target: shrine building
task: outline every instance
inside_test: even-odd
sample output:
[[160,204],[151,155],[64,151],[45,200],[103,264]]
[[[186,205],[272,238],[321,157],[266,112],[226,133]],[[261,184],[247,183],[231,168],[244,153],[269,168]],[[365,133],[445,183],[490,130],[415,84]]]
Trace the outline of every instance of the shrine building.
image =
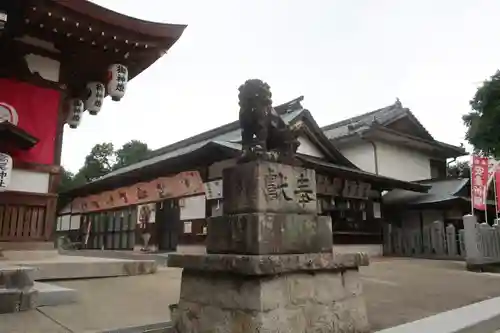
[[147,68],[168,51],[181,36],[186,26],[143,21],[114,12],[86,0],[3,0],[0,5],[0,247],[43,248],[47,245],[52,247],[56,218],[57,188],[61,172],[60,164],[63,130],[77,130],[82,118],[99,116],[99,112],[105,112],[108,104],[118,102],[124,95],[135,92],[127,90],[127,83]]
[[[235,165],[241,153],[241,132],[239,120],[156,150],[148,159],[111,172],[97,180],[63,194],[70,203],[58,213],[57,234],[71,236],[74,241],[83,240],[87,249],[104,249],[138,250],[142,245],[140,224],[146,223],[151,234],[152,250],[165,251],[175,251],[178,244],[204,244],[207,232],[206,217],[221,215],[225,196],[222,190],[222,169]],[[381,192],[393,189],[401,189],[425,193],[429,186],[363,171],[343,155],[325,135],[308,110],[303,108],[302,97],[275,107],[276,111],[290,127],[301,121],[299,140],[300,144],[296,156],[298,165],[316,170],[316,181],[318,213],[322,215],[331,215],[334,245],[359,245],[359,249],[376,255],[381,253],[383,211],[381,207]]]

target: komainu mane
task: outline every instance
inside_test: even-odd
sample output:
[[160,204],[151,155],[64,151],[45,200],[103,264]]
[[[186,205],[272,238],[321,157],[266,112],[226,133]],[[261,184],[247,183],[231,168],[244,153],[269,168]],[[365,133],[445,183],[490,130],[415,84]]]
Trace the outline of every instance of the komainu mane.
[[299,145],[298,135],[301,125],[297,125],[291,128],[285,123],[272,106],[272,94],[268,84],[258,79],[252,79],[247,81],[239,87],[239,118],[242,135],[242,144],[243,156],[241,161],[260,159],[272,160],[287,163],[293,163],[293,159]]

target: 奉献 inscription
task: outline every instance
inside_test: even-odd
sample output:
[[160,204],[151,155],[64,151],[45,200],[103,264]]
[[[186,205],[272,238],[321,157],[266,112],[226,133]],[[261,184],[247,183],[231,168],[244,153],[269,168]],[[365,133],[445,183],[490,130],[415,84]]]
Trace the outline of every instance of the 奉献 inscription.
[[269,174],[264,176],[265,178],[265,186],[267,193],[267,198],[270,200],[277,200],[282,198],[287,201],[292,201],[293,199],[287,191],[289,187],[288,181],[287,177],[280,172],[276,172],[276,171],[270,168],[269,170]]
[[316,196],[316,178],[314,170],[293,166],[264,161],[242,163],[236,167],[225,169],[223,186],[224,200],[224,214],[233,214],[259,212],[281,212],[307,214],[317,213]]
[[314,193],[314,192],[311,186],[311,180],[306,176],[304,172],[301,172],[299,177],[297,179],[297,186],[295,192],[297,199],[299,204],[304,205],[315,200]]

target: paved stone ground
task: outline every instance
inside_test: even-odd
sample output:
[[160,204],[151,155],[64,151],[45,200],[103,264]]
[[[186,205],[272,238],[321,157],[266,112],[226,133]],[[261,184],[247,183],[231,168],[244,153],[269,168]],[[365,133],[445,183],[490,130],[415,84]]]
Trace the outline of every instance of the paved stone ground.
[[[154,275],[72,281],[58,282],[59,285],[79,290],[81,297],[80,303],[55,307],[45,307],[33,312],[7,315],[0,315],[0,333],[66,333],[70,332],[81,333],[127,326],[143,325],[170,320],[168,305],[178,301],[180,282],[180,270],[176,269],[164,268]],[[484,273],[480,274],[465,271],[464,263],[459,262],[385,258],[373,261],[371,265],[362,269],[365,294],[370,322],[374,330],[390,327],[489,298],[500,296],[500,275]]]

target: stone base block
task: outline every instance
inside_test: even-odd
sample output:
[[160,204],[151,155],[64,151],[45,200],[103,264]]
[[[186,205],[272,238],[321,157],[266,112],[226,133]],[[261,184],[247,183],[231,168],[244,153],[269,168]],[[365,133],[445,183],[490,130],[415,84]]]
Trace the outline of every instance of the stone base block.
[[277,333],[281,332],[294,333],[338,333],[342,332],[357,333],[370,332],[358,269],[340,271],[302,272],[270,276],[237,277],[230,273],[209,273],[184,269],[182,279],[180,301],[173,317],[174,324],[178,333],[203,333],[222,332],[255,333],[260,332]]
[[229,272],[235,275],[272,275],[295,272],[337,271],[365,266],[369,265],[369,258],[367,254],[363,253],[344,253],[340,254],[328,253],[293,254],[281,255],[243,255],[221,254],[181,254],[173,253],[168,255],[168,266],[203,272]]
[[250,213],[216,217],[208,219],[207,253],[259,254],[311,253],[332,251],[332,239],[331,218],[326,216],[290,214],[260,213]]
[[316,191],[316,178],[314,170],[287,165],[263,161],[253,161],[223,170],[223,186],[224,200],[223,211],[224,215],[260,212],[293,213],[306,214],[316,214],[317,210]]
[[237,275],[272,275],[295,272],[336,271],[359,267],[360,266],[368,266],[369,262],[369,256],[365,253],[313,253],[293,254],[271,255],[245,255],[223,254],[187,254],[173,253],[168,255],[168,266],[203,272],[220,272],[229,273]]

